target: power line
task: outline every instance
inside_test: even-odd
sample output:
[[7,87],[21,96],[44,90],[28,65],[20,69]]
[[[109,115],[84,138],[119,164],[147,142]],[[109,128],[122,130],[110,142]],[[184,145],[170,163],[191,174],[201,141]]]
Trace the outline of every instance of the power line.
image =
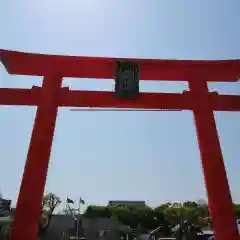
[[113,112],[155,112],[159,111],[157,112],[166,111],[183,111],[180,109],[105,109],[97,108],[81,109],[77,108],[75,109],[70,109],[70,111],[74,111],[87,112],[102,112],[106,111]]

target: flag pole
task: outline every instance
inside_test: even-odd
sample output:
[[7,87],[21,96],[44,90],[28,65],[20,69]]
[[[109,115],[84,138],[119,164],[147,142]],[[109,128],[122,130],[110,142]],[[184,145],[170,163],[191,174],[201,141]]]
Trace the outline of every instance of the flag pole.
[[81,214],[80,209],[81,201],[81,197],[79,198],[78,207],[78,211],[79,215],[77,219],[77,229],[76,236],[78,239],[79,235],[79,228],[80,214]]
[[77,228],[76,235],[76,239],[78,239],[79,235],[79,217],[75,220],[77,220]]
[[66,200],[65,210],[66,216],[68,213],[68,207],[67,198]]

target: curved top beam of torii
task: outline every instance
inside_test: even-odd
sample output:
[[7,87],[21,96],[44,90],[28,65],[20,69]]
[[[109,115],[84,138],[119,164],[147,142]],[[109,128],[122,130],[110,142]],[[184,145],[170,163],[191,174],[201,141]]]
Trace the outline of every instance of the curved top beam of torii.
[[197,79],[200,81],[229,82],[237,81],[240,76],[240,59],[232,60],[168,60],[146,59],[125,59],[115,58],[93,57],[71,56],[64,56],[29,53],[6,50],[0,50],[0,58],[7,71],[11,74],[26,75],[43,76],[54,70],[58,74],[64,77],[82,78],[115,79],[116,61],[127,61],[136,62],[139,64],[140,72],[140,80],[188,81],[189,76],[198,74],[204,78]]

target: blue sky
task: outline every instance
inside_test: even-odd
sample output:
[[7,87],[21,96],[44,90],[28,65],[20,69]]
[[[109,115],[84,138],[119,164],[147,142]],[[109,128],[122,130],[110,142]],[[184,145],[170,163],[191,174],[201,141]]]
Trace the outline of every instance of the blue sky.
[[[233,59],[240,58],[240,29],[239,0],[197,0],[100,0],[44,0],[40,1],[22,0],[0,0],[0,48],[40,53],[74,55],[146,58],[209,59]],[[194,200],[206,197],[194,124],[191,112],[82,112],[71,112],[67,109],[59,109],[46,190],[54,192],[64,200],[68,196],[75,200],[81,195],[88,204],[106,204],[110,199],[146,200],[148,204],[155,206],[166,201],[175,201]],[[0,189],[3,195],[16,201],[18,193],[36,109],[32,107],[16,107],[0,106],[0,150],[1,154]],[[223,112],[215,114],[231,189],[234,200],[240,202],[239,174],[240,164],[240,113]],[[113,80],[77,79],[64,79],[64,85],[75,89],[113,90]],[[12,88],[29,88],[33,85],[41,85],[40,77],[11,76],[2,70],[1,86]],[[141,91],[168,92],[180,92],[188,87],[186,83],[148,82],[141,83]],[[211,90],[216,90],[221,93],[236,94],[240,95],[240,84],[236,83],[224,84],[209,84]]]

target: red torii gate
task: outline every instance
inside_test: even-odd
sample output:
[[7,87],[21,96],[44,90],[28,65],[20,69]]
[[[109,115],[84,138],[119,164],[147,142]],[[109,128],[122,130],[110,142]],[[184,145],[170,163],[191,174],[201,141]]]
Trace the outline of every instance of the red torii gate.
[[[208,91],[207,81],[218,82],[236,81],[240,75],[240,60],[204,61],[176,60],[156,60],[101,58],[89,57],[59,56],[27,53],[4,50],[0,50],[1,60],[9,74],[44,76],[42,87],[32,87],[32,89],[14,89],[0,88],[0,105],[19,105],[38,106],[28,153],[17,204],[11,239],[16,240],[32,240],[37,239],[37,230],[51,149],[58,107],[90,107],[113,108],[133,108],[181,110],[192,110],[194,115],[206,188],[208,193],[209,206],[212,217],[216,240],[239,240],[239,238],[233,206],[216,127],[214,118],[213,111],[240,111],[240,96],[222,95]],[[140,93],[139,98],[119,100],[112,92],[84,91],[77,91],[61,87],[63,77],[73,77],[107,79],[115,79],[116,61],[134,62],[139,64],[141,80],[158,80],[162,79],[172,81],[188,81],[190,91],[185,91],[181,94],[165,93]]]

